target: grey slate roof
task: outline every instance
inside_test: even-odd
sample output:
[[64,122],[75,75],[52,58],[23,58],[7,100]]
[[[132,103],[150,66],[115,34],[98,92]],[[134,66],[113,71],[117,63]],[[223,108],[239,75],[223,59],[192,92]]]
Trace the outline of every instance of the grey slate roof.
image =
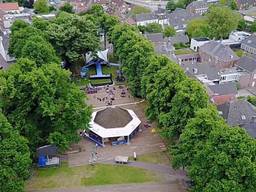
[[184,44],[189,42],[189,38],[188,37],[185,33],[181,32],[179,32],[174,35],[174,36],[169,38],[169,39],[172,45],[173,44],[180,43],[184,43]]
[[9,66],[8,65],[6,61],[0,53],[0,71],[1,69],[5,69]]
[[163,34],[164,33],[146,33],[145,36],[146,38],[155,43],[167,42],[168,40],[168,38],[165,38]]
[[243,57],[241,57],[237,62],[237,66],[238,66],[243,69],[247,71],[248,72],[253,72],[256,68],[256,59],[251,57],[245,56]]
[[222,44],[220,42],[212,41],[211,41],[203,45],[199,48],[199,50],[208,54],[212,56],[213,57],[217,57],[219,61],[220,60],[228,62],[231,61],[235,61],[239,59],[239,58],[233,51],[229,46],[226,46]]
[[234,126],[239,126],[245,128],[250,135],[255,138],[256,136],[256,112],[254,106],[247,101],[245,100],[235,100],[228,103],[226,103],[222,105],[217,106],[218,110],[222,112],[222,115],[229,125]]
[[219,95],[237,94],[237,90],[236,83],[234,82],[226,82],[226,83],[211,85],[207,87],[214,93],[214,94]]
[[213,66],[207,64],[197,63],[193,63],[187,62],[189,63],[182,63],[181,66],[189,76],[204,75],[206,75],[209,80],[215,80],[220,79],[217,68],[216,68]]
[[144,13],[140,14],[137,14],[135,17],[136,22],[144,21],[153,20],[157,19],[157,16],[155,14],[151,13]]
[[241,44],[244,44],[251,47],[256,48],[256,35],[251,35],[251,36],[242,41]]
[[185,27],[188,21],[193,19],[194,18],[198,16],[195,16],[191,15],[188,11],[184,9],[176,8],[174,11],[169,14],[169,21],[170,25],[172,25],[174,27],[178,27],[178,29],[185,29]]

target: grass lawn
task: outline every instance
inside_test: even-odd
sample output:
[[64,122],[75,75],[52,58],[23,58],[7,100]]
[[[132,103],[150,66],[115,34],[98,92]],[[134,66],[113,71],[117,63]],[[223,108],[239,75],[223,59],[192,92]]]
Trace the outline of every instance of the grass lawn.
[[151,10],[145,7],[139,6],[134,6],[131,10],[131,12],[130,12],[132,16],[135,16],[136,14],[149,13],[151,12]]
[[74,81],[76,85],[81,86],[89,85],[87,84],[89,83],[88,79],[84,79],[78,78],[80,79],[75,79]]
[[111,84],[111,80],[109,79],[90,79],[90,83],[93,85],[107,84]]
[[238,50],[234,50],[234,51],[238,57],[242,57],[244,55],[244,51],[240,49],[236,49]]
[[189,49],[178,49],[173,52],[177,55],[187,54],[190,54],[195,53],[191,50]]
[[147,170],[139,168],[131,167],[124,165],[107,165],[99,164],[94,166],[88,165],[76,167],[69,167],[65,162],[61,167],[57,168],[35,169],[34,175],[31,179],[27,181],[26,186],[26,190],[35,190],[51,188],[69,188],[82,186],[101,185],[112,184],[135,183],[141,183],[145,182],[158,181],[159,178],[153,173]]
[[141,155],[138,155],[137,160],[137,161],[149,163],[158,164],[170,165],[170,161],[167,155],[168,155],[166,151],[160,151],[162,152],[157,152],[149,153]]

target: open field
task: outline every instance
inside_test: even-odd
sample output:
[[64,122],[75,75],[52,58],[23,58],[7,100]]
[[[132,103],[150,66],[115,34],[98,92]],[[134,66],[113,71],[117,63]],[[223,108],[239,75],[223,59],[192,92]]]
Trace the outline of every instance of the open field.
[[170,161],[167,155],[168,155],[166,151],[161,151],[157,152],[147,153],[141,155],[137,157],[137,161],[142,162],[157,164],[170,165]]
[[159,179],[155,174],[150,171],[139,168],[133,167],[129,167],[125,165],[108,165],[98,164],[94,166],[88,165],[73,167],[68,167],[67,163],[63,163],[61,167],[54,168],[40,169],[35,170],[34,176],[27,182],[26,187],[27,190],[32,190],[56,188],[68,188],[84,186],[100,185],[115,184],[138,183],[142,183],[156,181]]

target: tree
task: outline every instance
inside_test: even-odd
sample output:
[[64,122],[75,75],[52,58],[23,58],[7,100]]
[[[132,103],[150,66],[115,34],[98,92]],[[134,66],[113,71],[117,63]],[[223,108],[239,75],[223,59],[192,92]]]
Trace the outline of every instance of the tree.
[[243,31],[247,29],[247,25],[245,20],[243,18],[239,20],[237,29],[240,31]]
[[210,37],[211,38],[222,39],[227,38],[231,31],[237,29],[238,24],[240,17],[237,13],[226,7],[215,6],[211,6],[207,15],[207,20],[209,28],[208,33]]
[[43,65],[38,68],[34,62],[27,59],[21,59],[8,70],[3,72],[0,77],[7,83],[0,84],[0,90],[4,90],[0,94],[4,114],[8,117],[9,122],[24,136],[29,140],[29,144],[31,151],[35,152],[35,148],[41,145],[47,144],[47,141],[50,134],[56,131],[62,134],[69,144],[73,142],[78,141],[79,137],[77,133],[77,129],[86,129],[90,120],[90,116],[91,112],[89,107],[85,103],[84,95],[76,85],[71,82],[70,76],[70,72],[61,68],[56,64]]
[[29,169],[31,164],[30,155],[29,149],[27,144],[27,140],[19,135],[9,123],[2,113],[0,111],[0,147],[1,151],[0,156],[0,192],[5,192],[9,191],[16,192],[24,192],[24,180],[29,177]]
[[169,112],[165,113],[160,113],[160,115],[159,119],[160,123],[163,127],[163,132],[167,137],[171,136],[172,137],[179,137],[187,123],[189,119],[194,117],[195,113],[198,109],[207,107],[208,105],[208,101],[209,99],[205,90],[198,81],[193,80],[189,79],[185,79],[183,82],[179,83],[176,89],[175,95],[172,99],[170,103],[168,101],[168,106],[169,104],[170,108]]
[[46,0],[37,0],[34,4],[34,8],[37,13],[48,13],[50,9],[49,10],[48,1]]
[[28,23],[23,20],[17,19],[19,20],[15,20],[11,27],[11,29],[12,33],[13,33],[20,30],[21,29],[23,29],[29,26],[29,23]]
[[149,33],[161,33],[163,31],[162,26],[161,24],[155,23],[150,23],[146,25],[145,31]]
[[166,65],[166,66],[161,67],[161,69],[157,71],[151,71],[151,73],[156,73],[153,77],[153,83],[146,86],[148,87],[150,91],[147,91],[147,93],[146,97],[149,105],[147,111],[147,116],[151,119],[158,119],[159,121],[159,115],[162,114],[162,115],[167,113],[171,110],[172,106],[171,105],[171,101],[175,95],[177,90],[177,85],[185,79],[186,79],[184,72],[176,63],[172,62],[169,61]]
[[241,192],[246,191],[254,191],[256,187],[256,166],[255,162],[256,156],[256,145],[255,140],[248,135],[244,130],[238,127],[216,127],[210,132],[208,141],[205,143],[204,147],[195,154],[194,159],[191,163],[191,165],[188,169],[188,173],[191,178],[194,182],[194,186],[192,191],[222,191],[226,192],[233,191],[237,191]]
[[67,63],[66,67],[76,67],[80,60],[86,53],[91,52],[95,52],[99,45],[99,38],[97,32],[96,25],[90,20],[85,16],[80,16],[63,12],[61,12],[55,20],[54,22],[49,25],[47,33],[48,33],[50,41],[64,61]]
[[64,2],[64,5],[60,7],[60,11],[63,11],[69,13],[74,13],[73,7],[70,3],[66,2],[65,4]]
[[59,150],[62,152],[68,149],[69,145],[69,144],[65,136],[66,135],[64,135],[61,133],[56,131],[54,132],[49,134],[48,140],[50,144],[53,144],[57,146],[58,147],[58,151]]
[[164,33],[165,38],[166,37],[170,37],[175,35],[176,33],[175,29],[171,26],[167,26],[166,28],[165,26]]
[[37,29],[43,31],[47,31],[48,27],[50,23],[49,21],[41,18],[36,17],[34,18],[33,18],[32,22],[32,26]]
[[207,24],[207,19],[203,18],[198,18],[194,19],[190,21],[189,21],[187,26],[186,31],[190,38],[201,37],[208,37],[209,29],[208,22]]
[[229,7],[233,10],[238,10],[238,6],[236,1],[234,0],[230,0],[229,3]]
[[251,32],[256,32],[256,21],[255,21],[251,24],[250,29]]
[[166,6],[166,10],[170,11],[170,12],[175,10],[176,8],[176,4],[174,0],[169,0]]
[[38,67],[43,66],[41,65],[46,64],[53,63],[60,64],[60,60],[59,59],[56,55],[55,51],[51,44],[41,37],[39,36],[31,36],[33,37],[29,38],[28,39],[24,44],[23,48],[22,48],[20,57],[29,59],[35,61]]
[[216,106],[211,105],[206,108],[199,109],[195,114],[195,117],[189,120],[185,128],[180,136],[178,143],[171,149],[172,159],[172,164],[175,168],[186,167],[191,166],[192,161],[194,160],[194,156],[204,147],[209,138],[211,131],[217,127],[226,128],[227,126],[224,121],[222,117],[218,113]]

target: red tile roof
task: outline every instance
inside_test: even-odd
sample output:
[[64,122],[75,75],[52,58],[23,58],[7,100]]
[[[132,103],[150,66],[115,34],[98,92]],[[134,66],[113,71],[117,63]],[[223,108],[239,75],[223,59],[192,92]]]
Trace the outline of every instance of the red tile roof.
[[0,3],[0,10],[7,11],[19,10],[19,8],[18,3]]

